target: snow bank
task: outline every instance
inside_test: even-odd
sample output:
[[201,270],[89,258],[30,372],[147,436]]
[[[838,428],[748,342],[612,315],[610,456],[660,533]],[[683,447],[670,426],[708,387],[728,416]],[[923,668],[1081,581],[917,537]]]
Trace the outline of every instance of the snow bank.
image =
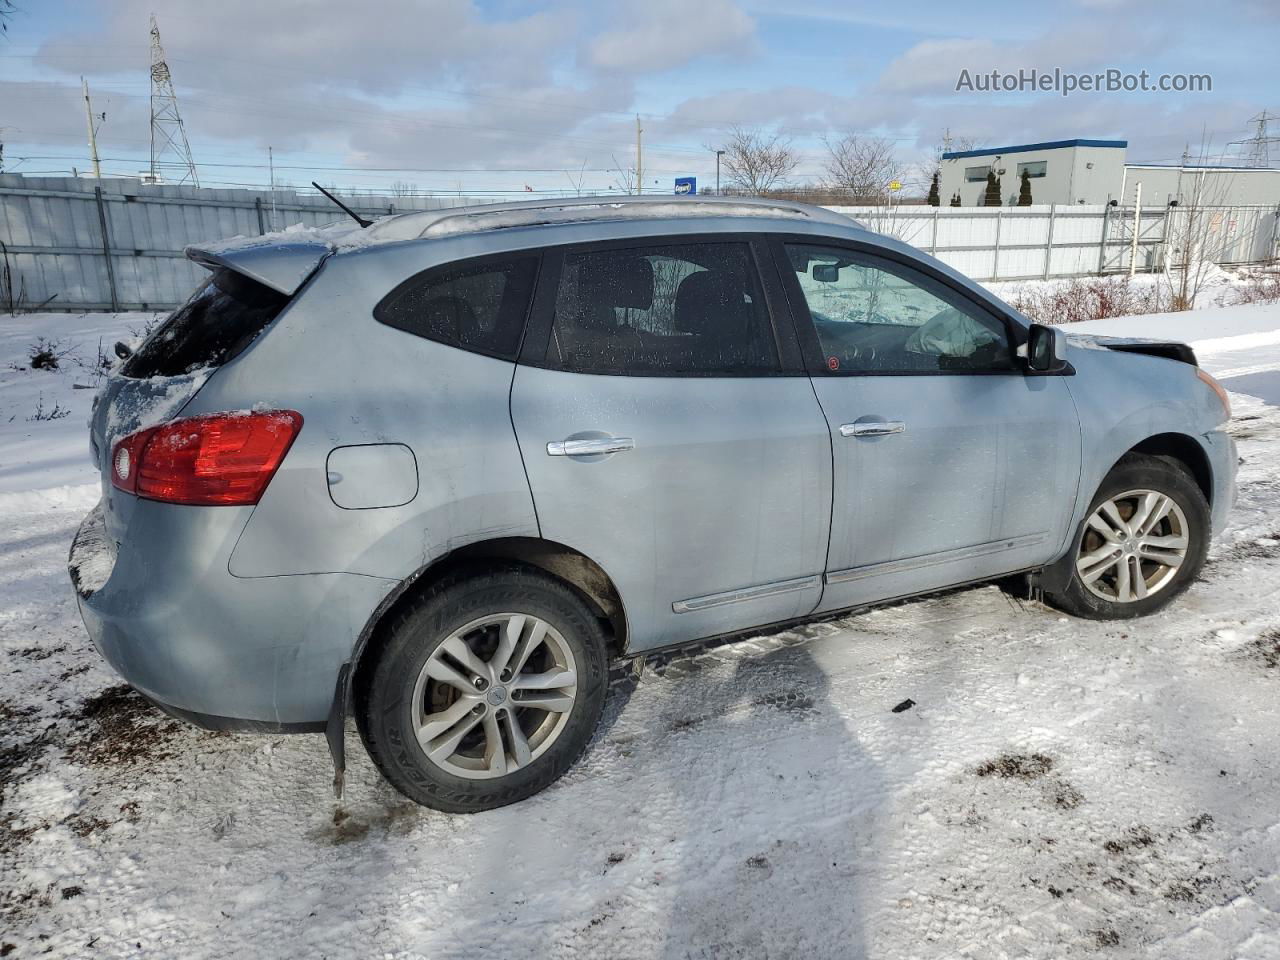
[[[1191,344],[1199,351],[1226,349],[1280,342],[1280,304],[1252,304],[1173,313],[1107,318],[1071,324],[1062,328],[1068,334],[1136,337],[1177,341]],[[1248,337],[1248,341],[1238,339]]]

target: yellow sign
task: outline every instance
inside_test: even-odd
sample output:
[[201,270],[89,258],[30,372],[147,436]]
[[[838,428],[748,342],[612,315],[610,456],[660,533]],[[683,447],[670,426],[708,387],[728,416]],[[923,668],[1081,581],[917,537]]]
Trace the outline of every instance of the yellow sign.
[[892,180],[888,185],[888,190],[895,192],[902,190],[902,183],[897,180]]

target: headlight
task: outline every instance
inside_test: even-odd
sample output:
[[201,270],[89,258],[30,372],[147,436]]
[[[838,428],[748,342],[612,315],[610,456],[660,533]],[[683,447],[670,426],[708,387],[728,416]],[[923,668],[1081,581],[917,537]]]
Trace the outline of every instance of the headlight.
[[1231,408],[1228,394],[1224,387],[1212,376],[1201,368],[1197,368],[1197,374],[1198,378],[1210,387],[1218,397],[1222,404],[1224,409],[1225,417],[1230,420],[1231,414]]

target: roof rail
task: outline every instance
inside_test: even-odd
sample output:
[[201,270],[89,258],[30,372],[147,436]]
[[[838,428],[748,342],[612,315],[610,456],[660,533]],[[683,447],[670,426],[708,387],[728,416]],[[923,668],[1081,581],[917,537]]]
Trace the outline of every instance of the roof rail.
[[380,219],[366,230],[370,240],[388,241],[447,236],[491,230],[551,224],[640,219],[664,219],[710,217],[770,217],[805,220],[847,226],[860,224],[850,218],[825,208],[797,202],[768,200],[761,198],[715,197],[681,198],[642,196],[603,196],[477,205],[406,213]]

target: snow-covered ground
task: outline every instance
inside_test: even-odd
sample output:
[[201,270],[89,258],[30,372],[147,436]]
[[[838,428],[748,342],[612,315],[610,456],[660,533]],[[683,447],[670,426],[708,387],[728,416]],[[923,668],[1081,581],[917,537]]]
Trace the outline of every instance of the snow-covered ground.
[[[99,496],[84,434],[96,348],[141,330],[145,316],[0,317],[0,957],[259,957],[1068,958],[1094,955],[1196,960],[1280,957],[1280,399],[1263,387],[1233,396],[1241,463],[1239,505],[1200,582],[1168,612],[1135,623],[1084,623],[985,586],[720,647],[615,684],[603,730],[570,775],[531,801],[470,818],[417,809],[389,789],[355,748],[344,802],[331,799],[329,762],[322,738],[213,735],[167,721],[122,689],[88,644],[63,569],[71,531]],[[1280,371],[1280,307],[1092,323],[1088,332],[1157,335],[1164,328],[1193,341],[1204,365],[1244,390],[1237,378]],[[65,357],[57,371],[20,369],[37,335],[77,344],[84,367]],[[69,416],[29,421],[56,406]]]

